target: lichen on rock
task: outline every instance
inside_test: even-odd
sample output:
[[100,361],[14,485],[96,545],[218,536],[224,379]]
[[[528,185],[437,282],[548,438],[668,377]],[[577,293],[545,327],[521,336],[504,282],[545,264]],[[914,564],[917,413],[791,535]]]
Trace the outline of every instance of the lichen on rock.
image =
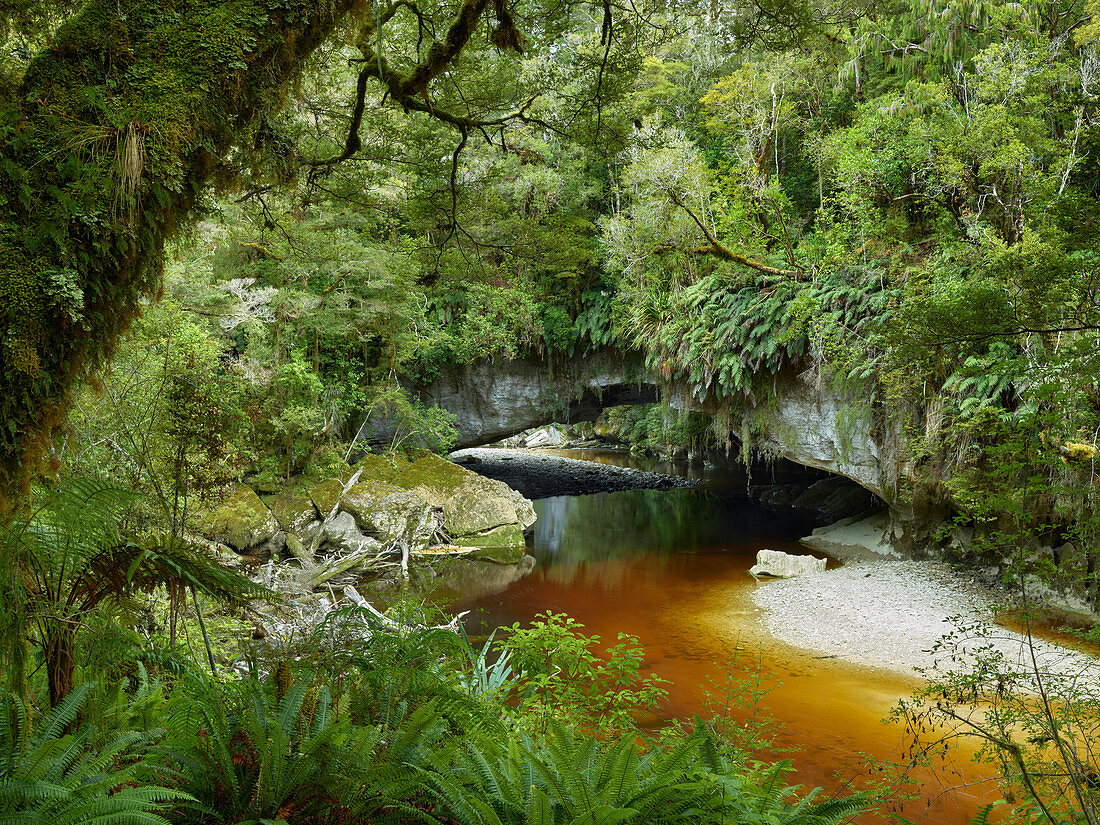
[[427,455],[413,463],[393,478],[394,483],[409,490],[431,504],[443,508],[445,530],[456,544],[468,544],[472,546],[511,546],[523,544],[523,532],[534,523],[535,515],[530,502],[505,484],[479,475],[438,456]]

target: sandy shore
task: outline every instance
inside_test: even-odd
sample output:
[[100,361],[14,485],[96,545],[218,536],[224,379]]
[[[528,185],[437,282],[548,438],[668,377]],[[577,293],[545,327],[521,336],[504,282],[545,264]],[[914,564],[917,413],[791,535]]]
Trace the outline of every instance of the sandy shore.
[[[891,670],[909,675],[926,668],[966,669],[974,659],[977,648],[992,644],[1010,667],[1026,665],[1031,659],[1026,637],[994,624],[995,606],[1004,594],[963,577],[948,566],[934,561],[888,560],[854,562],[838,568],[791,579],[761,582],[753,595],[764,631],[788,644],[852,663]],[[1042,668],[1062,672],[1097,671],[1100,661],[1038,639],[1034,644]],[[961,623],[984,628],[985,637],[966,633],[954,644],[942,646],[939,641]]]

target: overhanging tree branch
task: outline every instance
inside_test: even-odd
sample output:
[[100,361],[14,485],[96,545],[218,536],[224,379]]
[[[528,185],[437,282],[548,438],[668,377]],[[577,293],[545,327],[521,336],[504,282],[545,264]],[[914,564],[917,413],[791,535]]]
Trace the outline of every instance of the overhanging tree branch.
[[682,199],[677,192],[670,190],[666,193],[672,203],[686,212],[699,228],[708,243],[693,250],[697,254],[710,254],[724,260],[746,266],[756,271],[766,274],[791,278],[801,278],[806,272],[801,269],[787,269],[772,267],[734,252],[721,243],[698,216]]

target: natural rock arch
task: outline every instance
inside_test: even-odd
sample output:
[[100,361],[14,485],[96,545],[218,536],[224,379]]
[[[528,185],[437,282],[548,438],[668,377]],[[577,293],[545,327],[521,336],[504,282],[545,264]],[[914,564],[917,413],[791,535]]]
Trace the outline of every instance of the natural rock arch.
[[[436,378],[429,382],[408,382],[407,386],[425,405],[441,407],[456,415],[458,434],[456,448],[478,446],[497,441],[527,429],[555,422],[593,421],[604,408],[632,404],[652,403],[658,400],[658,384],[646,370],[641,354],[605,349],[558,364],[540,359],[483,359],[469,364],[443,367]],[[374,446],[383,446],[394,440],[395,428],[391,421],[383,417],[369,420],[359,432],[359,439]]]

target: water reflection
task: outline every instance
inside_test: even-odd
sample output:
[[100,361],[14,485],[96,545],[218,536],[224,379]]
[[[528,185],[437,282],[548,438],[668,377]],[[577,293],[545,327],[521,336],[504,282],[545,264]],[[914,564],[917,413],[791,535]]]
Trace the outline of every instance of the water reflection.
[[537,519],[529,552],[538,559],[543,576],[564,584],[580,576],[590,580],[593,573],[601,570],[611,587],[620,578],[624,561],[644,558],[648,569],[667,568],[672,554],[727,553],[746,557],[748,569],[758,547],[792,543],[812,529],[812,521],[793,517],[783,518],[754,505],[747,497],[695,489],[672,490],[635,490],[576,497],[554,497],[535,501]]
[[[536,569],[498,594],[464,600],[453,609],[473,611],[467,623],[473,633],[529,620],[545,611],[566,612],[606,640],[623,631],[636,635],[646,649],[646,666],[672,682],[664,716],[685,718],[707,710],[706,685],[725,681],[733,657],[758,661],[773,689],[764,700],[771,715],[784,725],[778,748],[796,748],[797,782],[837,790],[869,773],[864,751],[882,759],[898,758],[902,732],[879,722],[897,699],[911,691],[916,682],[887,673],[853,667],[778,643],[761,630],[750,592],[759,585],[746,574],[760,547],[805,553],[796,540],[813,526],[804,520],[779,516],[753,504],[744,494],[723,490],[636,490],[577,497],[549,498],[535,502],[538,519],[529,551],[539,559]],[[904,815],[921,824],[966,822],[992,790],[941,793],[958,781],[921,774],[923,799],[903,807]],[[967,781],[983,778],[962,756]],[[730,715],[743,719],[746,709],[730,708]]]

